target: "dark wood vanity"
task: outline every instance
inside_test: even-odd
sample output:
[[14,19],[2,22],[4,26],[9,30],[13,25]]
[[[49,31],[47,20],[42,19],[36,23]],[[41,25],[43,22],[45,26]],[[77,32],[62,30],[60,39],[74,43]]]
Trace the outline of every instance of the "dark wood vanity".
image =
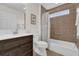
[[9,39],[4,40],[0,40],[0,55],[3,56],[33,56],[33,36],[31,35],[27,35],[29,36],[23,36]]

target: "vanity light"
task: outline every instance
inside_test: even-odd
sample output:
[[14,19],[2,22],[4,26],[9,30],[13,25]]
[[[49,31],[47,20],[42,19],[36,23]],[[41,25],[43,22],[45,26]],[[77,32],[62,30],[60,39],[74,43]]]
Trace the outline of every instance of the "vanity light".
[[25,7],[24,10],[26,9]]
[[54,4],[58,4],[60,3],[56,3]]

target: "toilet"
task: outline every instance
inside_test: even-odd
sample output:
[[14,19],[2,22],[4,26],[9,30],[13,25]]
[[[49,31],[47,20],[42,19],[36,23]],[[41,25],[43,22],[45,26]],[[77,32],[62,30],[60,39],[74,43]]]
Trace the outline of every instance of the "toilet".
[[48,46],[47,42],[43,41],[40,40],[39,35],[35,35],[33,39],[33,45],[34,53],[35,51],[38,55],[43,56],[47,56],[46,48],[47,48]]

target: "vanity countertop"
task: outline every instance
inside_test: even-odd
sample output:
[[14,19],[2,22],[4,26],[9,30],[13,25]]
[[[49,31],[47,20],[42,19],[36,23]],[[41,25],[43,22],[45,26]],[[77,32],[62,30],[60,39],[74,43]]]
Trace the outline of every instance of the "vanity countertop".
[[30,34],[25,33],[21,33],[19,34],[12,34],[4,35],[0,35],[0,40],[3,40],[15,38],[19,37],[32,35],[33,34],[28,33]]

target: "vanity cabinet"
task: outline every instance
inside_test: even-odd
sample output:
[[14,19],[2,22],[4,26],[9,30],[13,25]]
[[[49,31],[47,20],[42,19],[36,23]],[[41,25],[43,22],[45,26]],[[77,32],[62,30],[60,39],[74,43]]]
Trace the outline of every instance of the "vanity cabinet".
[[33,54],[33,36],[31,35],[27,36],[26,36],[14,38],[10,39],[2,40],[0,42],[0,55],[5,56],[32,56]]

